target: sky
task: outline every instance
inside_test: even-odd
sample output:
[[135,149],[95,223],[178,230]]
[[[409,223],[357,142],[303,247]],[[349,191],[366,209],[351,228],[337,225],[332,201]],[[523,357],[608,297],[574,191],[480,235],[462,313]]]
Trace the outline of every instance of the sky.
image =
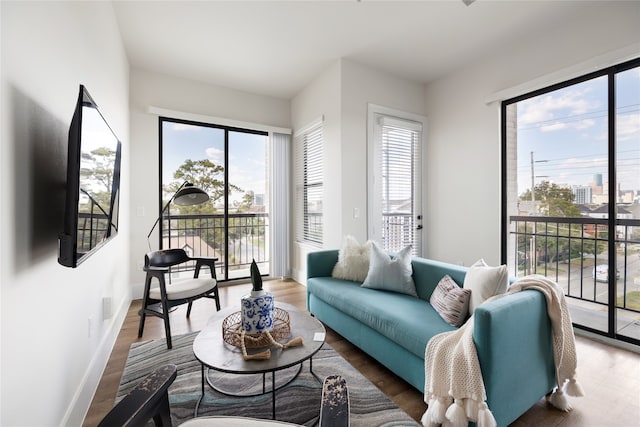
[[[83,169],[93,169],[95,165],[90,159],[90,154],[95,150],[101,148],[109,148],[113,153],[113,157],[111,160],[115,161],[115,155],[117,148],[118,140],[96,108],[86,106],[82,108],[82,134],[80,167]],[[98,193],[111,192],[111,185],[105,188],[105,184],[102,180],[97,182],[85,176],[81,183],[81,188],[89,193],[95,198]],[[80,194],[80,203],[88,203],[89,201],[85,195]]]
[[[607,159],[608,142],[607,105],[607,76],[598,78],[522,101],[517,104],[518,138],[518,195],[531,188],[531,152],[533,152],[535,185],[545,180],[558,184],[581,185],[586,186],[594,180],[594,174],[602,174],[603,183],[608,182]],[[621,190],[640,190],[640,68],[635,68],[616,75],[616,118],[617,172]]]
[[[186,159],[196,160],[207,159],[218,165],[224,165],[224,129],[164,121],[163,126],[163,144],[162,148],[163,158],[162,177],[164,185],[174,181],[173,174]],[[229,182],[246,191],[252,190],[255,194],[266,194],[266,162],[267,136],[236,132],[229,132]],[[232,194],[232,201],[239,201],[241,194]]]

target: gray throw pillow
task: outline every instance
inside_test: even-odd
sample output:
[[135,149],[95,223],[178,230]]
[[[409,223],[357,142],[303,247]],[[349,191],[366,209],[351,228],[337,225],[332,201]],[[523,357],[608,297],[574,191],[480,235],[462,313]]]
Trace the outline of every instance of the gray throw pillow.
[[406,294],[416,297],[418,296],[415,288],[415,284],[412,277],[412,268],[411,264],[412,254],[412,246],[405,247],[392,258],[375,242],[372,242],[370,260],[368,273],[362,287],[388,291]]

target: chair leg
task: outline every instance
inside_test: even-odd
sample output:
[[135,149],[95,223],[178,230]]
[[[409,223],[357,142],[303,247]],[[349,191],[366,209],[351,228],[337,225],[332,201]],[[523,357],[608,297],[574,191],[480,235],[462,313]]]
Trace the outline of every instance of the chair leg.
[[163,312],[163,316],[167,346],[168,349],[172,349],[171,330],[170,332],[169,309],[166,300],[163,300],[161,303]]
[[191,300],[188,304],[187,313],[186,312],[186,317],[189,318],[192,307],[192,302]]
[[214,292],[214,297],[217,311],[220,311],[221,307],[220,304],[220,300],[219,295],[218,288],[216,285]]
[[138,338],[142,338],[146,317],[146,311],[148,303],[149,293],[150,289],[151,277],[147,276],[145,283],[145,287],[143,296],[142,307],[139,313],[140,317],[139,327],[138,334]]
[[146,315],[144,311],[144,308],[142,308],[140,312],[140,317],[138,334],[138,338],[140,338],[142,337],[144,328]]

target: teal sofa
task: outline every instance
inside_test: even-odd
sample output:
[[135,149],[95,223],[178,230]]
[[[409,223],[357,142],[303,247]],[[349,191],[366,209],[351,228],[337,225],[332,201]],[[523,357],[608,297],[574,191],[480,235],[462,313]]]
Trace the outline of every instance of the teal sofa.
[[[442,277],[448,274],[459,284],[463,284],[467,268],[423,258],[412,258],[413,277],[419,298],[403,294],[360,287],[360,283],[332,278],[332,270],[338,259],[338,250],[325,250],[309,253],[307,259],[307,310],[329,327],[374,358],[418,390],[424,392],[425,375],[424,358],[426,346],[430,338],[439,333],[456,329],[446,323],[429,303],[430,296]],[[476,308],[473,337],[476,347],[487,394],[487,403],[499,426],[505,426],[514,421],[556,386],[550,322],[547,315],[546,302],[542,294],[533,290],[525,290],[484,304]]]

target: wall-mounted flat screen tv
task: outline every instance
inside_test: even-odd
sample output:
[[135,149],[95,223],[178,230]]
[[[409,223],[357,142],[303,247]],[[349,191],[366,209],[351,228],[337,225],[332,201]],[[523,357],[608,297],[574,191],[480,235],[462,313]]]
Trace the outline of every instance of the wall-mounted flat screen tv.
[[116,235],[118,230],[119,195],[121,154],[121,143],[104,118],[85,87],[81,85],[69,131],[68,146],[66,196],[64,230],[59,237],[59,252],[58,263],[68,267],[75,267],[83,261]]

